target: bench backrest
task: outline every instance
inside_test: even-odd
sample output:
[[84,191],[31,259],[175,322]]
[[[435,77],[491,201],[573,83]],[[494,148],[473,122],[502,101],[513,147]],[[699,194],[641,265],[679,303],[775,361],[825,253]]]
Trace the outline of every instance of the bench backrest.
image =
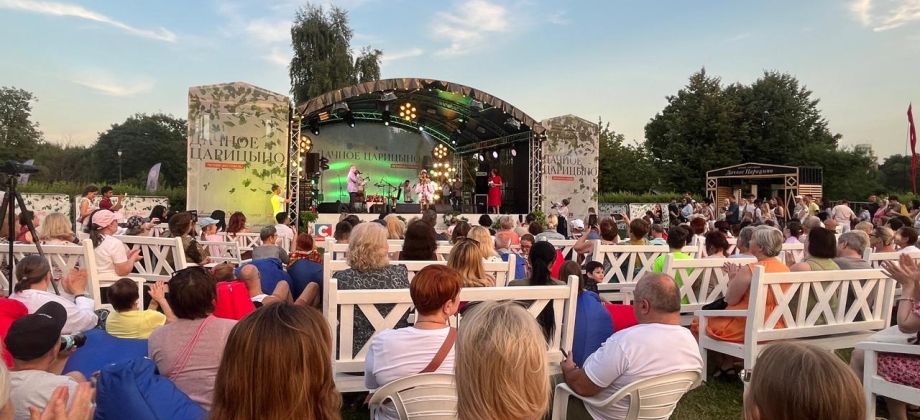
[[[333,253],[334,259],[343,260],[347,257],[348,245],[347,243],[332,243],[329,247]],[[441,245],[439,244],[434,252],[446,260],[452,249],[452,245]],[[389,253],[394,254],[402,251],[403,247],[402,243],[394,244],[396,243],[389,243],[388,245]],[[330,249],[326,250],[330,252]]]
[[[705,236],[701,235],[697,235],[695,241],[695,245],[699,246],[698,258],[704,258],[708,256],[706,249],[706,243]],[[726,251],[727,255],[731,256],[739,253],[739,250],[737,248],[737,237],[725,238],[729,245]]]
[[235,264],[241,264],[242,262],[241,252],[238,241],[199,241],[200,244],[209,250],[209,257],[212,263],[218,263],[227,262]]
[[786,261],[784,260],[786,252],[792,253],[796,263],[802,262],[805,257],[805,249],[803,243],[796,243],[788,244],[784,243],[782,246],[783,255],[780,261]]
[[[87,270],[87,279],[86,294],[95,301],[96,309],[103,306],[101,299],[101,287],[106,286],[117,280],[119,276],[104,277],[98,273],[94,250],[90,241],[85,241],[80,245],[42,245],[42,251],[51,268],[52,278],[59,279],[67,275],[74,269]],[[17,263],[27,256],[38,254],[37,246],[30,244],[14,244],[13,257]],[[8,245],[0,246],[0,265],[6,266],[9,262],[9,254]],[[0,270],[0,279],[3,283],[4,289],[11,293],[10,279],[6,275],[5,270]]]
[[[346,372],[363,373],[365,368],[365,358],[373,338],[366,343],[354,357],[353,340],[354,321],[356,309],[361,311],[374,327],[376,336],[380,331],[393,328],[405,316],[412,306],[409,289],[378,290],[340,290],[336,279],[330,279],[324,290],[324,313],[332,331],[334,344],[338,355],[334,363],[335,372]],[[522,301],[533,301],[527,309],[536,318],[547,305],[553,305],[556,328],[548,350],[551,363],[557,363],[563,359],[560,349],[572,349],[574,325],[578,288],[578,279],[573,275],[567,285],[553,286],[503,287],[462,288],[459,299],[466,302],[511,300]],[[376,307],[381,304],[395,306],[384,318]]]
[[577,261],[578,257],[578,253],[574,250],[574,246],[577,240],[549,240],[548,242],[551,244],[561,252],[565,260]]
[[[655,260],[660,256],[670,252],[668,245],[602,245],[596,241],[592,261],[601,262],[605,267],[605,275],[603,283],[635,283],[641,276],[650,271]],[[699,251],[699,246],[687,246],[682,249],[683,252],[692,255],[697,255]],[[636,269],[640,264],[642,269]]]
[[[901,253],[895,252],[871,252],[873,253],[864,254],[864,259],[874,268],[880,268],[882,262],[887,261],[898,263]],[[911,258],[916,262],[920,262],[920,253],[911,253]]]
[[[894,297],[895,281],[887,276],[880,269],[776,273],[766,273],[764,266],[756,266],[753,275],[745,338],[750,343],[780,339],[822,336],[869,330],[880,330],[889,327]],[[776,308],[768,314],[766,306],[769,295],[775,296]],[[861,313],[863,320],[856,320]]]
[[140,254],[143,258],[135,263],[135,272],[130,275],[144,278],[147,282],[164,281],[169,281],[173,272],[187,268],[184,250],[180,238],[161,238],[142,236],[120,236],[116,235],[115,238],[119,239],[130,249],[140,249]]
[[[508,262],[484,262],[484,268],[487,274],[491,275],[495,278],[497,286],[504,286],[514,278],[516,260],[515,255],[511,254]],[[348,264],[345,260],[333,260],[330,252],[324,253],[324,262],[323,267],[324,273],[323,278],[326,283],[330,280],[335,272],[342,271],[350,268]],[[389,265],[397,265],[401,264],[406,266],[408,270],[408,280],[411,281],[415,274],[424,268],[430,265],[446,265],[446,260],[434,261],[410,261],[390,260]]]
[[[238,242],[241,252],[251,251],[254,247],[262,245],[262,243],[259,232],[239,233],[231,235],[226,232],[217,232],[223,237],[222,241],[233,242]],[[276,244],[287,252],[292,252],[292,238],[285,236],[278,236]]]
[[663,272],[674,278],[679,276],[682,282],[680,289],[681,299],[687,299],[689,303],[681,303],[681,313],[689,313],[702,308],[702,306],[724,296],[726,292],[729,279],[727,274],[723,270],[723,266],[727,263],[746,265],[757,261],[753,258],[728,258],[676,259],[671,255],[666,255],[664,265]]

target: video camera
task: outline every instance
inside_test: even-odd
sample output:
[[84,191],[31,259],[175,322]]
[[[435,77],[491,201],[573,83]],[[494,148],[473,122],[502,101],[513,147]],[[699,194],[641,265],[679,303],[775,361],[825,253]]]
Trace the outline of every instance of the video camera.
[[0,165],[0,173],[11,175],[27,174],[38,173],[39,169],[32,165],[26,165],[19,162],[12,160],[10,160]]

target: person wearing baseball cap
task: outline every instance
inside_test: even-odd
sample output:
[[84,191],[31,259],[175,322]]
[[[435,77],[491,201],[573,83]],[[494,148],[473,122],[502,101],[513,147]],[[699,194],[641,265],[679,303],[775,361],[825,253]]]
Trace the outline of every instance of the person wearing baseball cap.
[[139,248],[129,251],[122,241],[112,236],[119,230],[118,220],[123,218],[123,214],[104,210],[96,210],[91,216],[91,220],[88,227],[89,231],[89,236],[95,250],[97,269],[100,275],[107,275],[126,276],[130,274],[136,262],[142,259]]
[[59,375],[66,357],[59,357],[61,346],[61,333],[67,320],[67,310],[58,302],[47,302],[34,312],[13,322],[5,339],[5,344],[13,359],[14,366],[10,373],[11,387],[10,399],[15,409],[14,419],[30,419],[29,407],[44,407],[48,405],[56,388],[63,386],[68,387],[71,403],[79,384],[87,380],[78,372],[73,372],[66,375]]
[[150,221],[150,219],[135,215],[128,218],[125,223],[125,235],[134,236],[150,236],[150,230],[153,225]]

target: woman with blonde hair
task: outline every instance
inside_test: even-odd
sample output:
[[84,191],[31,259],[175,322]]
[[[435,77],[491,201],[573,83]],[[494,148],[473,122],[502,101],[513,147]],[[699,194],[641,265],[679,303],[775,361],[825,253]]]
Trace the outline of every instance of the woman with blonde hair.
[[469,238],[462,238],[453,247],[448,257],[447,266],[455,269],[459,271],[463,277],[464,283],[463,287],[491,287],[495,286],[495,278],[485,273],[484,262],[481,251],[481,246],[476,239]]
[[[405,265],[391,265],[388,254],[387,229],[378,223],[359,223],[351,232],[348,243],[348,248],[346,260],[350,268],[345,270],[333,273],[332,277],[336,279],[338,289],[343,290],[409,289],[408,270]],[[363,313],[355,313],[353,340],[353,351],[357,354],[371,338],[376,330]],[[380,313],[387,314],[396,305],[376,305],[380,308],[387,308]],[[409,325],[401,321],[396,327]]]
[[769,345],[761,352],[753,369],[741,371],[742,380],[749,383],[744,395],[744,420],[861,420],[865,418],[865,399],[860,381],[844,362],[833,353],[809,344],[792,341],[781,341]]
[[870,244],[873,249],[873,252],[896,252],[896,248],[894,242],[894,231],[890,228],[886,226],[879,226],[874,229],[872,233],[869,234],[870,238]]
[[494,262],[498,262],[502,261],[500,256],[494,246],[494,241],[487,228],[480,226],[476,226],[471,229],[467,235],[467,237],[476,241],[477,241],[483,258],[487,261]]
[[386,223],[388,238],[392,240],[404,239],[405,233],[407,227],[405,223],[401,220],[394,214],[389,214],[383,219]]
[[466,314],[459,328],[456,346],[455,374],[458,400],[458,420],[500,419],[533,420],[542,418],[548,409],[551,389],[547,368],[546,346],[541,329],[530,313],[515,301],[490,301],[478,304]]
[[41,227],[40,238],[43,244],[52,245],[70,245],[80,243],[75,237],[71,222],[68,217],[60,213],[52,213],[47,215]]
[[[283,420],[290,419],[321,420],[340,419],[342,399],[335,385],[331,351],[333,345],[328,324],[319,311],[309,307],[282,303],[265,306],[242,319],[230,332],[215,383],[213,408],[209,420]],[[273,386],[252,386],[269,383]]]

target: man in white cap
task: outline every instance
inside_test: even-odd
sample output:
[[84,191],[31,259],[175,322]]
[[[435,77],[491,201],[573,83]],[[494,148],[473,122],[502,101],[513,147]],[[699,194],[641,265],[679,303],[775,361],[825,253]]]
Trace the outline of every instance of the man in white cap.
[[808,216],[808,208],[804,201],[804,197],[801,195],[797,195],[793,198],[795,198],[795,204],[796,204],[794,208],[793,215],[798,221],[803,221],[806,216]]

